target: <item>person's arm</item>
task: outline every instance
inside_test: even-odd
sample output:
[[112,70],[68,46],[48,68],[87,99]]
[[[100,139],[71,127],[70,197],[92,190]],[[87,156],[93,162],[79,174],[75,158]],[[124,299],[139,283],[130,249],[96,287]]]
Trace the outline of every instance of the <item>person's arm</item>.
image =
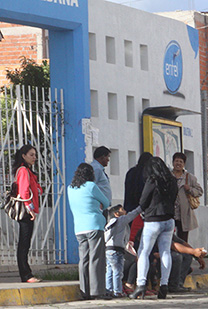
[[[31,195],[30,188],[30,182],[29,173],[26,167],[21,167],[23,168],[20,168],[17,175],[18,193],[19,193],[21,198],[27,200],[25,199],[29,199]],[[31,200],[24,202],[24,203],[28,213],[31,215],[31,221],[33,221],[36,219],[36,215],[33,210],[34,210],[34,206],[32,202],[32,200]]]
[[94,183],[93,182],[92,189],[92,193],[95,199],[100,202],[101,205],[102,203],[102,210],[106,209],[110,206],[110,202],[106,196],[102,193],[98,186]]
[[188,174],[188,184],[186,184],[184,185],[184,189],[185,189],[188,194],[189,192],[192,196],[196,197],[198,197],[202,196],[203,192],[203,190],[200,185],[197,181],[197,179],[194,175],[190,174]]
[[[17,178],[18,192],[19,193],[21,198],[25,200],[30,198],[30,189],[29,191],[30,185],[30,181],[28,172],[26,167],[21,167],[18,172],[17,174]],[[28,205],[32,202],[30,201],[26,202],[25,201],[25,205]]]
[[94,169],[95,181],[94,181],[97,185],[99,183],[101,176],[102,178],[103,171],[101,169],[94,167],[92,168]]
[[139,204],[141,205],[142,211],[145,211],[146,208],[148,208],[151,202],[153,194],[155,187],[155,183],[153,179],[148,178],[146,182],[145,183],[144,189],[143,189]]
[[188,243],[184,242],[184,244],[179,243],[175,242],[172,242],[171,249],[180,253],[184,253],[192,255],[198,258],[202,256],[203,254],[203,248],[197,248],[195,249],[191,247]]
[[131,222],[135,218],[142,212],[141,206],[138,206],[138,207],[125,215],[118,217],[118,219],[120,223],[121,226],[123,226]]

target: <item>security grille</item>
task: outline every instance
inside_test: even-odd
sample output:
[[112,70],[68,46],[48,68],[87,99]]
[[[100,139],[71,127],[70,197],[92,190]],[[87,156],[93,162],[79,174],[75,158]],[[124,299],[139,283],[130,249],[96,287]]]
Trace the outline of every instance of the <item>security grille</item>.
[[[55,89],[53,93],[51,89],[42,89],[31,87],[18,86],[14,87],[4,87],[0,99],[0,192],[2,201],[4,192],[9,188],[13,180],[12,171],[12,166],[14,153],[24,144],[30,143],[37,149],[38,157],[36,166],[34,168],[38,175],[39,182],[42,187],[44,192],[40,199],[40,212],[36,219],[31,243],[30,258],[30,264],[37,264],[66,263],[66,240],[65,211],[65,174],[64,141],[64,114],[63,91]],[[2,209],[0,212],[0,244],[1,248],[0,255],[0,261],[1,265],[11,265],[16,264],[16,251],[18,239],[18,223],[9,219]]]

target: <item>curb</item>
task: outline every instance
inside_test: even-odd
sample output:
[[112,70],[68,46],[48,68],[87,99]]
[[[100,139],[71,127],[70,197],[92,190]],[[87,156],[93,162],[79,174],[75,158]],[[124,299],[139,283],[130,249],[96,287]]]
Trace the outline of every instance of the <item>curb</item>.
[[79,284],[72,284],[68,285],[50,286],[45,286],[28,288],[6,289],[0,289],[0,306],[13,306],[32,305],[49,304],[69,302],[74,301],[82,299],[81,298],[79,287]]
[[203,288],[208,287],[208,274],[203,274],[201,275],[188,275],[186,278],[184,286],[186,287],[190,287],[194,290],[201,288]]
[[[77,301],[82,299],[80,292],[79,286],[79,282],[78,281],[74,282],[43,282],[37,285],[36,283],[29,287],[24,287],[24,284],[20,283],[15,283],[17,286],[17,288],[10,288],[11,284],[7,283],[5,287],[0,288],[0,306],[29,306],[45,304],[51,304],[68,302]],[[201,288],[208,287],[208,274],[204,274],[200,275],[188,275],[185,282],[184,287],[190,287],[194,290]]]

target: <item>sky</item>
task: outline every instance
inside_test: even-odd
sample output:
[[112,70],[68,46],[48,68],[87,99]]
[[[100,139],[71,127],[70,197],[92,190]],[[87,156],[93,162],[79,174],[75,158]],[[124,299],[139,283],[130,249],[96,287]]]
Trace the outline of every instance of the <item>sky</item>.
[[138,9],[150,12],[164,12],[168,11],[185,10],[189,10],[204,11],[208,12],[208,0],[106,0],[108,1],[117,3],[127,5],[133,8],[138,8]]

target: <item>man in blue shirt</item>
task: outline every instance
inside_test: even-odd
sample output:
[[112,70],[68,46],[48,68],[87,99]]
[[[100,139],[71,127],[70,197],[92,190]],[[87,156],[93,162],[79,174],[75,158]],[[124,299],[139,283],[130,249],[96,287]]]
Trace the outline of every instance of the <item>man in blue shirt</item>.
[[95,182],[104,195],[107,197],[111,204],[112,199],[112,195],[109,178],[105,172],[104,166],[105,167],[107,166],[110,159],[110,155],[111,151],[107,148],[104,146],[100,146],[102,147],[98,147],[94,152],[94,159],[92,163],[91,164],[94,170],[95,178]]

